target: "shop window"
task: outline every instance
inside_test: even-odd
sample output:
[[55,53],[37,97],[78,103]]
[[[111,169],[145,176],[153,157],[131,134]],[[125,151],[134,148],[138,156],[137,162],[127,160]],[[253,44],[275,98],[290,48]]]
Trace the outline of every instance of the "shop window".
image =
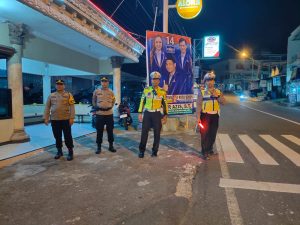
[[0,97],[1,95],[0,102],[0,119],[8,119],[12,118],[12,103],[11,90],[6,88],[0,88]]

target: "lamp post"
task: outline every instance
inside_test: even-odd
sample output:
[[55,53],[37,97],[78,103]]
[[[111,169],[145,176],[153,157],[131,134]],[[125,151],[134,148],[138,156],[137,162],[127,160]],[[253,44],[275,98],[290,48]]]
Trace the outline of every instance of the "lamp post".
[[251,58],[248,53],[244,50],[243,51],[239,51],[241,58],[247,58],[251,60],[252,62],[252,68],[251,66],[252,70],[251,75],[251,79],[254,80],[254,61],[255,61],[252,56]]

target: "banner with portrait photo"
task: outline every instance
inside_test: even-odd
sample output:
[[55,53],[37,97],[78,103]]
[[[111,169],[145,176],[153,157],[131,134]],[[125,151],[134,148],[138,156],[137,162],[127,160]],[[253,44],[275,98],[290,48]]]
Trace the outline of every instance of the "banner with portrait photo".
[[193,113],[193,108],[191,103],[193,103],[193,82],[192,61],[191,38],[184,36],[173,34],[151,31],[146,31],[146,47],[147,69],[147,81],[149,86],[153,85],[149,76],[151,72],[157,71],[161,74],[161,78],[159,86],[165,90],[166,90],[169,104],[169,115],[189,114]]

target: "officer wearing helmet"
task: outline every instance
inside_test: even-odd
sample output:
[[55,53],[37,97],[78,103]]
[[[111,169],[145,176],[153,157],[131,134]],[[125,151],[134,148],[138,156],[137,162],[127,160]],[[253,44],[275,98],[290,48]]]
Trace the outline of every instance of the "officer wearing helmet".
[[166,95],[166,91],[158,86],[162,75],[158,72],[155,71],[150,74],[152,81],[152,86],[145,88],[142,95],[138,112],[139,112],[139,121],[142,122],[142,130],[141,139],[139,147],[139,158],[144,158],[144,154],[146,147],[148,137],[149,129],[153,126],[154,134],[154,140],[151,157],[156,157],[158,151],[160,139],[160,132],[162,127],[162,123],[166,123],[167,118],[168,110]]
[[201,141],[201,148],[200,157],[205,160],[210,158],[208,156],[214,154],[213,150],[213,146],[215,141],[219,123],[220,108],[220,104],[225,104],[225,99],[223,95],[219,89],[215,88],[215,74],[212,72],[205,74],[203,81],[205,88],[199,92],[197,103],[197,111],[196,115],[197,117],[197,123],[201,122],[202,126],[200,127]]

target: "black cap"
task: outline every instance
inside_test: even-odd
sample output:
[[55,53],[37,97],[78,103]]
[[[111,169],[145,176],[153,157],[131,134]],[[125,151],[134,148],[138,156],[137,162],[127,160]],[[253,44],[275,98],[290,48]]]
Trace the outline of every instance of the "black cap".
[[109,81],[109,79],[108,78],[104,76],[104,77],[101,78],[101,81]]
[[60,79],[58,80],[56,80],[56,84],[64,84],[64,81]]

